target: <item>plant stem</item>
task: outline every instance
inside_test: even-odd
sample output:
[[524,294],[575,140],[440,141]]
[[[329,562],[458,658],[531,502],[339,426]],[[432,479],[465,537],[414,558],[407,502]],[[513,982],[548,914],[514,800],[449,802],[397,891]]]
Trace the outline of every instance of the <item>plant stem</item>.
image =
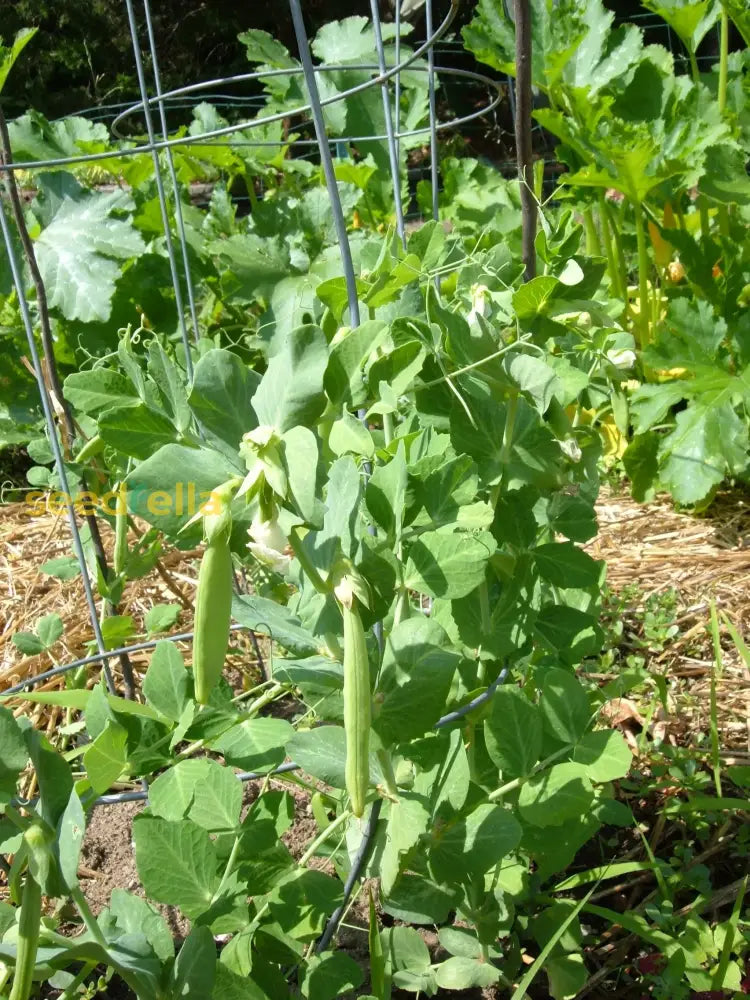
[[640,340],[640,346],[642,350],[648,346],[650,337],[648,279],[649,264],[642,205],[640,202],[634,202],[635,219],[638,253],[639,312]]
[[384,749],[377,750],[377,756],[382,768],[385,786],[388,795],[396,801],[399,796],[396,780],[390,753]]
[[65,991],[58,1000],[74,1000],[79,995],[78,988],[93,971],[96,967],[96,963],[92,962],[87,962],[68,986]]
[[688,52],[690,63],[692,79],[697,84],[700,80],[700,72],[694,48],[688,48]]
[[619,276],[619,285],[624,305],[627,312],[629,307],[628,296],[628,272],[620,228],[611,208],[604,200],[604,202],[607,218],[610,225],[614,243],[614,252],[616,265]]
[[70,889],[71,896],[83,919],[85,926],[96,942],[106,951],[107,949],[107,943],[95,917],[79,886],[76,886]]
[[393,423],[393,417],[391,413],[383,413],[383,429],[386,448],[390,445],[393,439],[394,430]]
[[316,591],[325,595],[330,592],[330,587],[326,585],[320,576],[317,570],[310,560],[304,548],[302,538],[296,533],[296,528],[292,528],[289,534],[288,539],[295,556],[299,562],[303,571],[312,584]]
[[599,208],[600,226],[606,259],[611,291],[615,297],[625,299],[620,283],[620,277],[611,237],[604,193],[602,191],[599,196]]
[[525,270],[525,281],[533,279],[536,273],[536,257],[535,244],[537,217],[537,209],[534,193],[531,122],[532,108],[532,36],[530,0],[514,0],[516,81],[515,86],[516,105],[515,132],[522,215],[522,254]]
[[222,877],[218,886],[212,897],[210,905],[214,905],[219,898],[234,868],[241,842],[241,837],[238,833],[235,837]]
[[591,208],[585,208],[583,214],[586,237],[586,252],[588,256],[601,256],[602,250],[599,237]]
[[320,833],[312,842],[299,860],[298,867],[304,867],[313,856],[318,849],[329,837],[332,833],[346,822],[352,816],[351,811],[347,809],[332,821],[327,828]]
[[697,203],[700,219],[701,236],[702,240],[707,241],[710,239],[710,223],[707,202],[703,195],[698,195]]
[[487,795],[489,801],[496,801],[502,798],[505,794],[518,788],[536,774],[543,770],[549,765],[572,749],[572,745],[568,745],[558,750],[534,766],[529,774],[524,776],[513,779]]
[[718,94],[718,105],[720,113],[724,114],[727,99],[728,67],[729,25],[729,18],[726,9],[722,6],[720,20],[720,52],[719,71]]
[[36,961],[41,917],[41,887],[27,870],[23,889],[19,924],[17,957],[16,968],[9,1000],[28,1000],[31,992]]

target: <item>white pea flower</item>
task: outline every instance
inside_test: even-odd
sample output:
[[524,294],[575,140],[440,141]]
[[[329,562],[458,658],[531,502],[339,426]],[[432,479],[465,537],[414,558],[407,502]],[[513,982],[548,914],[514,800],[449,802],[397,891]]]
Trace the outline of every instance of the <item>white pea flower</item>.
[[467,319],[470,325],[475,323],[477,316],[487,317],[489,313],[491,302],[490,292],[487,286],[482,284],[473,284],[470,289],[471,299],[471,309],[467,317]]
[[629,369],[635,364],[637,357],[634,351],[629,349],[612,349],[606,353],[607,360],[619,369]]
[[277,519],[261,520],[260,515],[256,515],[248,531],[251,540],[248,544],[248,548],[258,560],[274,571],[283,575],[287,573],[293,557],[288,551],[289,547],[287,538],[280,526]]

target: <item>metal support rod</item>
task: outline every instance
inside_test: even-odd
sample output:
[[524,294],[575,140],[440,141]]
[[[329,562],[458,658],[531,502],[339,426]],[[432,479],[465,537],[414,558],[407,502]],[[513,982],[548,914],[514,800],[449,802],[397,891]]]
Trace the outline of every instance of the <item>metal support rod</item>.
[[522,212],[522,257],[524,265],[524,279],[528,281],[534,278],[536,273],[536,257],[535,244],[537,208],[533,191],[532,126],[532,78],[531,49],[532,41],[530,0],[514,0],[516,72],[516,98],[515,133],[517,152],[517,162]]
[[298,49],[309,96],[310,106],[320,153],[321,161],[330,200],[332,214],[344,272],[349,309],[350,327],[357,327],[360,323],[360,318],[355,275],[349,242],[324,120],[322,107],[308,40],[299,0],[288,0],[294,27]]
[[[165,153],[174,202],[175,221],[180,245],[194,339],[197,343],[200,336],[196,304],[189,259],[188,248],[178,182],[171,148],[166,148]],[[162,97],[161,82],[149,0],[143,0],[146,25],[153,75],[162,135],[165,140],[169,137],[164,101]]]
[[[389,83],[385,80],[381,85],[384,118],[393,191],[396,217],[396,227],[398,236],[405,250],[406,240],[404,226],[404,217],[401,196],[400,163],[394,132],[390,100]],[[381,76],[387,72],[378,4],[378,0],[371,0],[371,13],[375,38],[379,69]]]
[[[147,149],[151,151],[158,197],[165,237],[166,247],[174,290],[179,325],[185,357],[185,365],[188,378],[192,380],[192,361],[185,317],[184,305],[171,232],[167,202],[161,170],[151,110],[152,103],[149,99],[141,53],[137,27],[132,0],[125,0],[139,86],[148,139]],[[163,95],[158,99],[163,100]]]
[[[97,646],[101,654],[106,655],[106,648],[99,623],[95,601],[87,567],[64,462],[53,415],[51,402],[45,381],[41,360],[35,342],[33,324],[26,299],[21,271],[17,259],[4,209],[0,202],[0,227],[5,243],[12,277],[18,298],[19,307],[39,391],[44,416],[61,488],[66,497],[66,508],[71,532],[74,551],[80,565],[85,597]],[[115,684],[108,664],[104,658],[102,665],[109,693],[115,693]]]
[[[431,45],[427,51],[428,71],[429,125],[430,129],[430,167],[432,202],[432,214],[434,221],[439,219],[438,175],[439,157],[438,151],[437,130],[435,74],[434,54],[433,48]],[[433,33],[432,0],[426,0],[425,16],[426,20],[425,33],[429,38]]]

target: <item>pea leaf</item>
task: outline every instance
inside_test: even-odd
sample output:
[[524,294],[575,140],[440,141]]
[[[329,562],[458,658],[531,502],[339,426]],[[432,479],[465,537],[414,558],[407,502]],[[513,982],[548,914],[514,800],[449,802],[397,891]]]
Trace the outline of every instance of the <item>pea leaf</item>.
[[580,764],[568,762],[554,765],[548,770],[534,776],[521,786],[518,806],[522,819],[526,822],[536,827],[558,826],[571,819],[584,815],[593,801],[593,790],[585,767]]
[[458,533],[450,534],[434,531],[424,533],[410,546],[405,573],[404,585],[409,589],[416,590],[436,598],[458,599],[472,592],[484,580],[486,564],[497,547],[494,538],[487,530],[474,534]]
[[564,743],[576,743],[581,739],[589,724],[591,715],[589,700],[584,688],[573,674],[560,668],[552,668],[547,670],[543,678],[540,708],[544,726],[548,733]]
[[242,803],[242,785],[231,769],[209,759],[181,761],[155,779],[149,789],[149,805],[153,814],[172,821],[188,819],[210,832],[231,831],[238,825]]
[[146,893],[155,901],[179,906],[189,913],[199,914],[209,906],[214,892],[218,885],[216,852],[208,832],[189,820],[170,822],[159,817],[141,814],[134,819],[133,826],[137,869]]
[[542,716],[537,706],[530,702],[522,691],[514,687],[501,687],[493,696],[490,716],[485,719],[484,728],[487,751],[493,761],[502,772],[504,780],[528,775],[541,754],[542,744]]

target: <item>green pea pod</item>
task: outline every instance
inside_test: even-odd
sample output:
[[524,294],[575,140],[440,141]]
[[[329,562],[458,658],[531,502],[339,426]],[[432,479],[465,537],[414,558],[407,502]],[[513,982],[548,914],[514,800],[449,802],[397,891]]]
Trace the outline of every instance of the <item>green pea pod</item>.
[[346,738],[346,761],[345,770],[346,788],[349,795],[353,814],[358,817],[363,816],[369,781],[369,742],[371,715],[371,703],[369,665],[364,628],[360,616],[356,597],[352,594],[349,601],[342,602],[344,659],[344,722]]
[[229,642],[232,596],[232,562],[229,541],[229,529],[213,535],[208,543],[200,565],[196,599],[193,646],[193,667],[196,702],[206,705],[213,690],[222,674]]
[[118,494],[115,517],[115,539],[113,555],[113,570],[118,577],[123,573],[128,553],[128,540],[127,536],[128,530],[127,505],[124,492],[120,483],[116,489]]
[[41,888],[34,878],[27,872],[23,890],[19,923],[16,965],[14,978],[9,1000],[29,1000],[33,983],[33,976],[36,962],[41,916]]
[[207,544],[200,566],[196,599],[193,647],[193,668],[196,702],[206,705],[213,690],[222,674],[229,642],[233,581],[230,542],[232,523],[230,508],[231,500],[242,481],[233,478],[213,491],[210,503],[203,516],[204,532]]
[[102,452],[104,448],[104,442],[101,437],[97,434],[87,441],[75,457],[75,462],[85,462]]

